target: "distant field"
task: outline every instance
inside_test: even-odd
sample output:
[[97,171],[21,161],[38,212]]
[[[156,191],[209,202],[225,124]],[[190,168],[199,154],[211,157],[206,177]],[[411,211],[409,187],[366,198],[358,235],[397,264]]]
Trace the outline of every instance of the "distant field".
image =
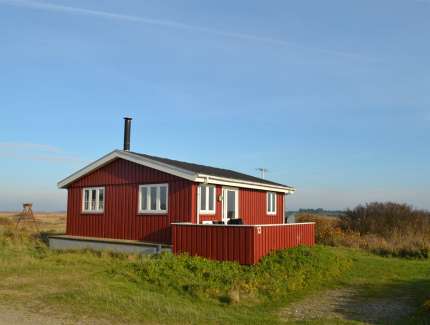
[[[43,212],[39,213],[35,213],[35,217],[40,230],[42,231],[46,231],[58,233],[62,233],[65,232],[66,226],[66,213],[50,212]],[[21,212],[0,212],[0,219],[6,220],[6,222],[16,223],[18,219],[17,215]],[[20,223],[20,227],[27,227],[25,228],[33,227],[33,224],[27,221]]]

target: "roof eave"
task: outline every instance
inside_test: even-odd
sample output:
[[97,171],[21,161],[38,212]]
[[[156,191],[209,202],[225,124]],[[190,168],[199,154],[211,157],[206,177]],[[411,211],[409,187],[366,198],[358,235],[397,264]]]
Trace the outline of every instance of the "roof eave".
[[269,191],[281,192],[287,194],[291,194],[295,192],[295,188],[289,186],[285,186],[265,183],[260,183],[241,180],[237,179],[227,178],[210,175],[198,174],[198,178],[196,181],[201,183],[205,183],[219,185],[224,185],[228,186],[245,188],[256,189],[262,190]]

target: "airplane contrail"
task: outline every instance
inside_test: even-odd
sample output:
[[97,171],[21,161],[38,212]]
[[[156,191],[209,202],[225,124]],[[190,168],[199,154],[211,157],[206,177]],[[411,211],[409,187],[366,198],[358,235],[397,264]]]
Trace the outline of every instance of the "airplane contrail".
[[243,33],[239,33],[215,29],[188,24],[170,20],[163,20],[137,16],[128,15],[96,10],[60,5],[44,2],[40,2],[29,0],[0,0],[0,4],[4,4],[22,8],[60,12],[81,15],[98,17],[108,19],[119,20],[160,26],[163,27],[207,33],[226,37],[258,42],[282,46],[294,47],[312,51],[316,51],[321,53],[369,61],[376,61],[356,53],[318,48],[308,47],[300,44],[279,39]]

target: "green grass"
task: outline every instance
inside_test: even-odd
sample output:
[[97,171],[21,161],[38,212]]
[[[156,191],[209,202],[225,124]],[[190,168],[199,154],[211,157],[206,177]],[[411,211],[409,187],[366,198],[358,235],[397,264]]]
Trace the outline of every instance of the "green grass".
[[[202,258],[165,254],[152,257],[144,257],[92,252],[54,252],[49,250],[44,243],[27,235],[18,236],[0,227],[0,294],[3,303],[22,305],[38,312],[50,314],[64,314],[71,319],[86,317],[107,319],[117,323],[134,322],[193,324],[247,324],[280,323],[279,309],[291,302],[328,288],[348,286],[356,288],[363,297],[408,295],[412,297],[417,310],[414,321],[425,321],[427,316],[419,308],[430,295],[430,262],[379,257],[357,250],[319,246],[310,249],[302,247],[277,253],[265,258],[261,263],[253,267],[241,266],[235,263],[224,263],[206,260]],[[357,324],[353,322],[323,319],[311,322],[293,322],[290,324]]]
[[352,260],[353,267],[348,271],[336,285],[356,288],[364,298],[371,297],[405,297],[411,300],[417,310],[412,319],[400,319],[398,324],[430,324],[430,313],[424,312],[422,307],[425,300],[430,298],[430,260],[414,260],[399,258],[393,258],[381,257],[358,250],[354,250],[345,248],[336,248],[336,251],[344,255],[348,255]]

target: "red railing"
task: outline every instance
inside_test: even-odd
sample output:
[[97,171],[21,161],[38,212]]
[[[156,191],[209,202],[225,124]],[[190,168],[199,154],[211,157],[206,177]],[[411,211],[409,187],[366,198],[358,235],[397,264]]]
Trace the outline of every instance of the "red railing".
[[295,247],[301,245],[313,246],[315,242],[315,223],[309,223],[286,224],[266,225],[207,225],[183,223],[172,223],[172,246],[174,254],[184,253],[201,256],[211,259],[223,261],[237,261],[242,264],[254,264],[271,251]]

